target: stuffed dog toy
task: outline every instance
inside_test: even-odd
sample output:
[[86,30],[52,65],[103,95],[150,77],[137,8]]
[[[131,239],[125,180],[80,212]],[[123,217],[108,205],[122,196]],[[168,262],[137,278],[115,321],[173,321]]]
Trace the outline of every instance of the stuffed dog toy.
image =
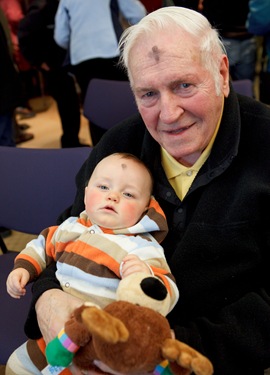
[[184,343],[172,338],[171,330],[168,322],[164,315],[168,314],[169,304],[169,297],[166,289],[161,280],[154,276],[150,276],[143,273],[136,273],[125,278],[120,281],[117,292],[117,301],[110,304],[102,309],[87,303],[76,309],[70,320],[66,322],[65,327],[54,340],[47,345],[46,352],[48,363],[53,366],[61,366],[66,367],[72,362],[81,369],[92,369],[96,371],[100,364],[114,373],[131,374],[143,374],[147,373],[162,374],[189,375],[193,372],[197,375],[213,375],[213,368],[211,362],[203,355]]

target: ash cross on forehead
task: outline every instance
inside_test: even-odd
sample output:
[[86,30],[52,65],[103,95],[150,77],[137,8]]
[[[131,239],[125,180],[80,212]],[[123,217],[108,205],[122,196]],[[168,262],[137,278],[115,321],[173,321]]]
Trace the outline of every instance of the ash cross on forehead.
[[161,52],[157,46],[153,46],[152,48],[152,52],[151,50],[150,55],[154,57],[155,61],[158,62],[160,58],[160,52]]

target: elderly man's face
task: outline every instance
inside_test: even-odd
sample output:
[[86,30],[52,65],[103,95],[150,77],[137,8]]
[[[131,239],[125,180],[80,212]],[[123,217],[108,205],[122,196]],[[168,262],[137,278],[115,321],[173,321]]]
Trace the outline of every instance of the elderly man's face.
[[131,50],[129,71],[131,83],[139,110],[148,130],[156,141],[163,147],[177,160],[184,165],[189,166],[193,165],[208,144],[214,132],[221,114],[223,102],[223,97],[228,95],[229,91],[228,81],[229,77],[227,57],[224,55],[220,61],[220,83],[222,95],[216,96],[214,77],[202,66],[197,41],[180,31],[176,33],[157,32],[154,36],[144,38]]

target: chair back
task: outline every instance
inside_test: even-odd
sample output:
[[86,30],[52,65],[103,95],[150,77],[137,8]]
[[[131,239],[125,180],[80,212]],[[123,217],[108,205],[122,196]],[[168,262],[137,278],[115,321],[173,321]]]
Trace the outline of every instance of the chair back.
[[107,130],[126,118],[138,112],[137,106],[130,85],[129,81],[120,81],[97,79],[92,79],[89,84],[85,98],[83,107],[84,115],[90,122],[92,122],[103,129]]
[[[32,234],[38,234],[43,229],[56,223],[57,218],[61,212],[72,204],[76,193],[75,177],[81,166],[91,152],[91,148],[36,149],[5,147],[0,146],[0,225],[11,229]],[[27,286],[27,295],[19,300],[9,297],[6,291],[6,279],[13,266],[14,260],[18,252],[7,250],[3,239],[0,245],[4,253],[0,257],[0,299],[1,303],[0,316],[0,364],[5,364],[12,352],[26,340],[24,332],[24,325],[30,304],[31,296],[31,285]]]
[[31,290],[31,284],[26,287],[27,291],[26,295],[20,299],[14,299],[7,294],[6,287],[6,280],[9,273],[12,270],[15,258],[18,253],[10,250],[9,252],[0,256],[0,299],[1,303],[0,314],[0,365],[5,365],[9,357],[14,350],[27,340],[27,338],[24,332],[24,325],[30,305],[32,295]]
[[68,207],[72,204],[76,193],[75,177],[80,168],[90,153],[91,148],[86,147],[55,149],[36,149],[22,148],[0,147],[0,226],[26,233],[37,234],[43,229],[56,223],[57,217]]
[[253,88],[253,83],[251,80],[247,79],[242,79],[244,80],[239,80],[231,81],[233,87],[236,92],[242,95],[248,96],[250,97],[254,97]]

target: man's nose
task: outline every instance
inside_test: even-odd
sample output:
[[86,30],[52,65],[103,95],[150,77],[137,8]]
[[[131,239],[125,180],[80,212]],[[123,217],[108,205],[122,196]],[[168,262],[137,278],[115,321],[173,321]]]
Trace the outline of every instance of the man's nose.
[[166,124],[171,124],[177,121],[184,111],[184,110],[181,104],[181,98],[175,94],[173,93],[166,93],[161,96],[160,103],[160,114],[159,116],[161,121]]

